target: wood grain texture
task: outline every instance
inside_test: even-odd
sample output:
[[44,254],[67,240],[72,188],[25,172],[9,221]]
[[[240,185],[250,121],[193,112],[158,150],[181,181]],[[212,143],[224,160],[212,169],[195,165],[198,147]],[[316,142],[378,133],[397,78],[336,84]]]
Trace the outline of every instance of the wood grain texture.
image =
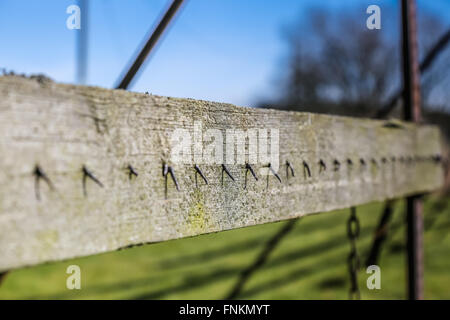
[[[13,76],[0,76],[0,271],[52,261],[105,252],[137,244],[161,241],[265,223],[433,190],[443,184],[442,166],[436,158],[441,152],[440,132],[436,127],[313,114],[238,107],[228,104],[186,99],[179,99],[115,90],[59,84],[43,79],[30,79]],[[258,182],[248,175],[247,188],[244,189],[245,164],[227,164],[235,182],[226,177],[221,184],[221,165],[199,165],[208,180],[208,186],[200,178],[196,187],[194,163],[173,163],[171,159],[171,138],[174,130],[182,128],[193,132],[194,121],[201,121],[203,131],[210,129],[234,129],[240,130],[274,128],[279,130],[279,154],[281,183],[269,175],[269,185],[261,173],[267,162],[252,165],[259,177]],[[164,162],[173,167],[181,191],[178,192],[169,178],[166,193],[162,167]],[[86,197],[82,191],[83,165],[102,183],[103,187],[86,178]],[[35,191],[35,175],[36,165],[51,182],[52,188],[43,178],[39,179],[39,200]],[[285,160],[291,163],[295,171],[295,177],[286,177]],[[131,164],[138,174],[130,179],[127,168]],[[250,156],[254,150],[246,146],[245,155]],[[334,170],[334,160],[340,161],[340,169]],[[319,160],[328,167],[320,172]],[[311,174],[310,178],[302,162],[307,164]]]

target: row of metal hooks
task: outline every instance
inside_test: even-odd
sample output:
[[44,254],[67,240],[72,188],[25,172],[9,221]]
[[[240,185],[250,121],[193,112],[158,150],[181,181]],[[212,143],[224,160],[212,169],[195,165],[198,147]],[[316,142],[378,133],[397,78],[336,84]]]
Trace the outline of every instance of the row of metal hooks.
[[[34,172],[35,180],[35,188],[36,198],[40,201],[40,196],[39,185],[41,179],[48,185],[51,190],[55,189],[54,185],[39,165],[36,165]],[[438,163],[442,160],[440,155],[424,157],[417,156],[399,157],[398,161],[402,163],[408,163],[428,161]],[[86,198],[87,194],[86,183],[89,178],[99,186],[103,187],[102,183],[84,164],[81,169],[83,174],[82,183],[83,193]],[[165,191],[167,195],[167,182],[169,176],[171,178],[177,190],[180,191],[180,187],[173,168],[166,163],[163,163],[162,174],[165,179]],[[245,165],[245,180],[244,189],[247,189],[248,172],[257,181],[259,180],[252,166],[247,162]],[[194,164],[195,176],[195,182],[197,188],[198,186],[198,176],[208,185],[209,181],[198,165]],[[224,177],[226,176],[234,182],[236,181],[232,174],[224,163],[221,166],[221,183],[224,184]],[[286,179],[290,176],[295,177],[294,166],[287,160],[285,161],[286,173]],[[302,161],[304,178],[312,178],[312,173],[309,165],[306,161]],[[266,167],[277,180],[282,183],[281,177],[273,168],[270,162]],[[128,174],[130,180],[134,177],[138,177],[138,172],[130,165],[127,166]],[[319,174],[327,170],[327,166],[324,160],[318,160]],[[339,171],[342,163],[335,158],[332,163],[333,167],[333,171]],[[389,160],[393,163],[397,161],[396,157],[389,158],[384,157],[380,159],[381,164],[386,164]],[[348,158],[345,161],[348,167],[351,168],[355,165],[352,160]],[[367,161],[360,157],[359,162],[361,167],[367,166]],[[374,166],[379,167],[379,162],[373,158],[369,160]],[[267,188],[269,184],[269,175],[267,175]]]
[[[431,160],[437,163],[441,161],[441,157],[437,154],[436,156],[426,157],[412,156],[404,157],[403,156],[399,157],[399,162],[404,162],[408,163]],[[169,173],[178,191],[179,191],[179,186],[172,167],[164,164],[163,176],[166,177],[166,186],[167,184],[167,178]],[[247,186],[247,177],[249,171],[256,181],[258,181],[258,177],[250,164],[246,162],[245,167],[245,179],[244,190]],[[196,187],[198,187],[198,182],[197,175],[199,175],[207,185],[208,181],[198,165],[194,165],[195,172],[195,179]],[[224,180],[224,173],[234,182],[234,178],[226,166],[222,163],[221,180],[223,186]],[[294,169],[290,162],[287,159],[285,163],[286,169],[286,178],[289,178],[289,172],[293,178],[295,176]],[[304,177],[312,177],[311,169],[306,161],[302,161]],[[275,176],[280,183],[282,183],[281,177],[279,175],[273,168],[270,162],[267,167],[271,173]],[[318,163],[319,167],[319,174],[326,170],[327,167],[323,159],[320,159]],[[341,164],[337,159],[333,159],[333,171],[339,171]],[[345,160],[349,167],[353,167],[353,161],[349,158]],[[361,157],[359,160],[361,166],[367,166],[366,161]],[[373,158],[369,161],[374,165],[378,167],[378,161]],[[385,164],[389,161],[385,156],[381,160],[381,164]],[[391,157],[391,162],[396,162],[398,158],[394,157]],[[269,177],[267,174],[267,185]]]

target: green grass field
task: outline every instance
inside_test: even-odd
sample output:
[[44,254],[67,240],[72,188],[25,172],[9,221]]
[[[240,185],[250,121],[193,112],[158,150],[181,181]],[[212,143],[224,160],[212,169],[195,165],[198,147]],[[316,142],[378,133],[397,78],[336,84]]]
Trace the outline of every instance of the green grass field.
[[[275,223],[138,247],[111,253],[44,265],[10,272],[0,288],[0,299],[224,299],[234,285],[243,269],[252,263],[267,241],[285,222]],[[274,250],[265,264],[245,284],[239,298],[246,299],[348,299],[349,279],[346,262],[350,247],[346,232],[346,221],[349,216],[349,209],[300,218],[293,229]],[[425,296],[429,299],[450,299],[450,200],[426,200],[425,237]],[[362,299],[404,299],[406,290],[404,209],[402,201],[397,201],[391,229],[378,263],[381,268],[381,290],[369,290],[366,286],[367,275],[364,267],[358,272]],[[358,249],[363,263],[373,237],[373,232],[382,210],[382,204],[371,204],[356,208],[361,225],[361,234],[358,240]],[[81,267],[82,281],[82,290],[66,290],[66,268],[72,263]]]

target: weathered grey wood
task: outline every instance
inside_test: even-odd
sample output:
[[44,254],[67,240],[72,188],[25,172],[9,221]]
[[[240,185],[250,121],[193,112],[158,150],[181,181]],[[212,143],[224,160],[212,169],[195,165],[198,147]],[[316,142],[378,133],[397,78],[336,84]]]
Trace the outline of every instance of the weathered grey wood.
[[[440,133],[435,127],[323,115],[244,108],[222,103],[164,97],[90,87],[57,84],[50,81],[8,76],[0,79],[0,271],[51,261],[105,252],[136,244],[161,241],[275,221],[433,190],[442,186],[443,178],[441,165],[431,157],[441,154]],[[286,178],[286,166],[280,167],[281,184],[271,175],[269,186],[262,175],[257,182],[248,174],[248,187],[244,190],[245,167],[242,163],[227,165],[236,182],[226,177],[221,185],[221,165],[199,165],[209,181],[208,186],[200,179],[196,188],[193,164],[171,163],[171,135],[176,128],[193,129],[194,120],[201,121],[203,129],[240,129],[277,128],[280,134],[279,159],[283,165],[287,159],[295,169],[295,177]],[[164,161],[173,167],[180,186],[179,193],[169,178],[166,196],[162,165]],[[53,183],[53,191],[42,178],[40,184],[40,200],[36,199],[34,171],[37,165]],[[87,178],[85,198],[82,187],[83,165],[102,182],[103,188]],[[126,168],[130,163],[140,176],[130,179]],[[327,169],[319,174],[319,159],[326,163]],[[304,174],[303,161],[310,167],[311,178]],[[336,158],[341,164],[339,170],[333,171],[333,162]],[[253,164],[256,172],[268,163]],[[360,164],[360,159],[365,159],[366,166]],[[349,158],[354,165],[346,164]]]

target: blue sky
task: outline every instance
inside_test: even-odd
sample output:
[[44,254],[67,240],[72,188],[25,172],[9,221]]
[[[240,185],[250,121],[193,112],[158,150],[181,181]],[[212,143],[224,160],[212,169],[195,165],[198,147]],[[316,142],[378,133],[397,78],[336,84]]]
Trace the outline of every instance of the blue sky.
[[[286,53],[286,44],[282,36],[282,30],[297,20],[312,6],[322,6],[337,10],[361,10],[361,19],[367,19],[363,9],[370,4],[378,4],[381,8],[397,4],[395,0],[199,0],[187,0],[181,11],[131,87],[132,91],[148,91],[154,94],[228,102],[240,105],[253,106],[261,97],[269,97],[275,94],[282,60]],[[45,73],[56,81],[73,83],[75,79],[75,60],[76,30],[67,30],[66,25],[66,8],[72,4],[77,4],[77,0],[0,0],[0,66],[18,73]],[[169,0],[90,0],[89,31],[88,84],[112,88],[124,68],[128,64],[145,37],[170,2]],[[419,1],[419,10],[430,10],[445,21],[450,21],[450,0]]]

